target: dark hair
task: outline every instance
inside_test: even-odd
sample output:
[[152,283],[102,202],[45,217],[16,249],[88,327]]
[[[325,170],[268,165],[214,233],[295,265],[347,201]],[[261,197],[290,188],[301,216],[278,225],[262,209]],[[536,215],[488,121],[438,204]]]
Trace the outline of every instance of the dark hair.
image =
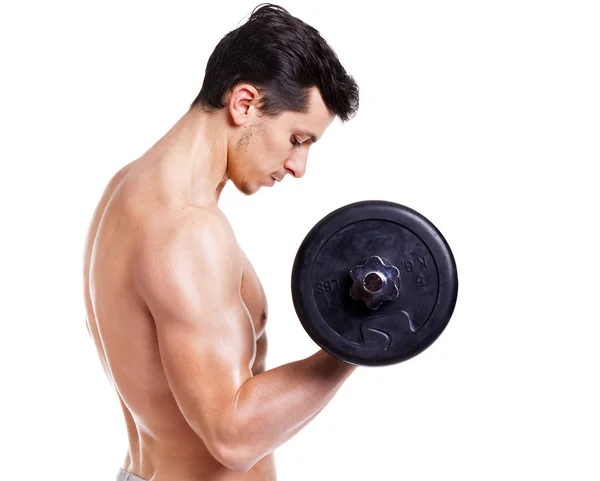
[[306,112],[310,90],[314,85],[318,88],[329,111],[345,122],[355,115],[359,105],[359,89],[354,79],[346,73],[336,54],[315,28],[294,17],[284,8],[271,4],[261,4],[254,9],[247,22],[225,35],[217,45],[208,60],[201,90],[191,106],[211,110],[225,107],[224,96],[241,82],[247,82],[255,86],[263,98],[260,107],[263,114],[275,116],[284,111]]

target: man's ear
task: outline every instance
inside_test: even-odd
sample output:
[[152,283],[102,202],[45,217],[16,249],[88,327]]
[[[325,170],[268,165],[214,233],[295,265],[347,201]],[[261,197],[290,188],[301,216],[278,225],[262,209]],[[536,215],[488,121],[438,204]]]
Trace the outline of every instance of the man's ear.
[[250,84],[246,83],[243,83],[236,86],[231,93],[228,103],[229,112],[234,125],[241,126],[247,123],[250,118],[256,114],[256,110],[260,96],[258,90]]

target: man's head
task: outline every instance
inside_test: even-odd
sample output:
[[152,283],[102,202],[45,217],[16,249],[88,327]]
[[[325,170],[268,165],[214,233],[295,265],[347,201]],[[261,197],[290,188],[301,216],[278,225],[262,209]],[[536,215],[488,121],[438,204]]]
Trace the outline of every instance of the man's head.
[[239,190],[247,194],[255,192],[263,185],[269,185],[272,176],[279,181],[287,172],[300,178],[304,173],[309,146],[321,136],[337,115],[344,123],[355,115],[359,103],[358,86],[352,77],[348,75],[335,54],[317,30],[291,15],[282,7],[266,4],[256,8],[246,23],[229,33],[219,42],[208,61],[201,91],[190,107],[208,111],[225,111],[231,128],[228,149],[228,176]]

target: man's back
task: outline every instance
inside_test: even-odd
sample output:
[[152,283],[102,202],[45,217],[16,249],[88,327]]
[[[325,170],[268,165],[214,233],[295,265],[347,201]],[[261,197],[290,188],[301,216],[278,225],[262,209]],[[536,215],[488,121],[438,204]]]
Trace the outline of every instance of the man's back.
[[[138,264],[147,260],[149,249],[162,256],[161,249],[177,231],[192,223],[202,223],[208,218],[214,229],[219,229],[230,243],[228,255],[239,256],[243,266],[240,292],[252,322],[245,353],[253,359],[251,368],[254,375],[263,371],[266,348],[265,324],[266,318],[266,303],[262,288],[252,268],[238,246],[224,216],[216,208],[188,206],[162,195],[162,179],[153,166],[152,160],[142,158],[122,169],[109,183],[94,214],[86,241],[84,280],[88,326],[105,369],[119,396],[129,436],[129,452],[122,468],[144,479],[164,480],[276,479],[272,456],[265,456],[247,472],[234,472],[217,462],[199,436],[190,426],[176,401],[163,366],[155,321],[139,286],[144,268]],[[209,379],[197,379],[198,383],[209,383]]]

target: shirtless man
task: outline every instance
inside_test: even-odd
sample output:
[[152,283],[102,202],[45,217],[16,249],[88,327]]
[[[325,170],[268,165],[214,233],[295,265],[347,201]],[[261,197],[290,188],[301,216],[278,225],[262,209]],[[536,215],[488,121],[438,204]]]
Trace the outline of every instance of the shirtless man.
[[84,284],[88,328],[106,373],[118,395],[128,432],[129,450],[119,470],[118,480],[185,481],[269,481],[277,479],[272,452],[310,422],[327,404],[356,367],[338,360],[321,350],[307,358],[265,371],[267,302],[260,283],[217,202],[227,180],[247,196],[289,174],[299,179],[304,174],[309,147],[320,138],[336,116],[346,122],[358,109],[358,88],[319,33],[279,7],[268,5],[254,11],[249,21],[223,38],[208,62],[202,89],[187,113],[147,152],[114,174],[94,212],[85,245]]

